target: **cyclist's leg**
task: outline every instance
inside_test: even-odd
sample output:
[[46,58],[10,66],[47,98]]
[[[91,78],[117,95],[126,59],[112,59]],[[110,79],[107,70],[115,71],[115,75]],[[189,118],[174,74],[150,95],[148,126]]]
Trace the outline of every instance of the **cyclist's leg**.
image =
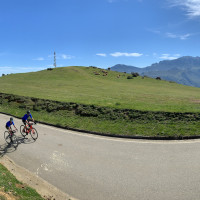
[[24,122],[26,135],[28,135],[30,127],[29,125],[29,121],[27,120],[22,121]]
[[26,127],[26,120],[22,120],[23,124],[24,124],[24,128],[25,128],[23,131],[24,133],[26,130],[25,131]]
[[12,129],[10,125],[9,130],[11,137],[13,133],[12,134]]
[[12,137],[12,128],[11,127],[7,127],[6,125],[6,129],[7,129],[9,133],[10,141],[13,142]]
[[10,136],[11,134],[11,127],[6,126],[7,131],[8,130]]

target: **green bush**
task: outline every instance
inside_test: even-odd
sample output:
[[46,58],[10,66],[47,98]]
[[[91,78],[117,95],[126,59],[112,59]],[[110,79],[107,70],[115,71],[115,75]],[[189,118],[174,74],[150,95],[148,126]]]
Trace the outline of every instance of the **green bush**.
[[134,77],[138,77],[139,75],[139,73],[135,72],[131,72],[133,78]]
[[131,76],[127,76],[127,79],[133,79],[133,77]]

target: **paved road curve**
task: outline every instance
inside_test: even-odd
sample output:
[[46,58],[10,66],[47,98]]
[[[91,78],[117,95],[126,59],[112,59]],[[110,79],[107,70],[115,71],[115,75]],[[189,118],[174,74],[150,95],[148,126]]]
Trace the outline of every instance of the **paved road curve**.
[[[200,200],[200,140],[176,142],[177,141],[165,142],[159,141],[155,142],[149,141],[116,139],[96,136],[58,129],[38,124],[36,127],[39,133],[39,137],[37,141],[33,143],[31,139],[22,140],[16,151],[11,148],[7,149],[6,155],[13,159],[17,164],[22,166],[31,171],[70,195],[81,200],[161,200],[190,200]],[[2,133],[0,136],[0,153],[4,153],[5,145],[3,137],[4,127],[5,122],[10,118],[5,115],[0,115],[0,129]],[[17,127],[21,124],[21,120],[15,120]],[[21,138],[18,132],[19,139]]]

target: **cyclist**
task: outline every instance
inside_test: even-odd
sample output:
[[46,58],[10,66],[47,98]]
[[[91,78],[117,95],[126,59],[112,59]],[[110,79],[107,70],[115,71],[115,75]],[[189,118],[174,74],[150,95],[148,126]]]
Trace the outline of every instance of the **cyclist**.
[[[27,115],[26,113],[22,118],[22,121],[24,124],[26,128],[27,131],[29,128],[28,118],[30,117],[33,122],[34,120],[32,116],[30,111],[27,111]],[[28,134],[28,133],[27,132],[27,134]]]
[[13,125],[17,131],[16,125],[15,127],[13,119],[11,116],[10,121],[9,120],[6,124],[6,128],[11,134],[12,130],[11,125]]

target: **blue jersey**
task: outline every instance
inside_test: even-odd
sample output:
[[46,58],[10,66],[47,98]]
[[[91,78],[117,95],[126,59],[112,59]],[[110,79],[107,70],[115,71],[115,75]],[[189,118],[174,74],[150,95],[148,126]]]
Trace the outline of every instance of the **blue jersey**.
[[6,127],[11,127],[9,126],[14,125],[14,122],[7,121],[9,122],[6,123]]
[[22,120],[26,121],[29,117],[29,115],[32,120],[32,115],[31,114],[27,115],[29,114],[25,114],[22,119]]

